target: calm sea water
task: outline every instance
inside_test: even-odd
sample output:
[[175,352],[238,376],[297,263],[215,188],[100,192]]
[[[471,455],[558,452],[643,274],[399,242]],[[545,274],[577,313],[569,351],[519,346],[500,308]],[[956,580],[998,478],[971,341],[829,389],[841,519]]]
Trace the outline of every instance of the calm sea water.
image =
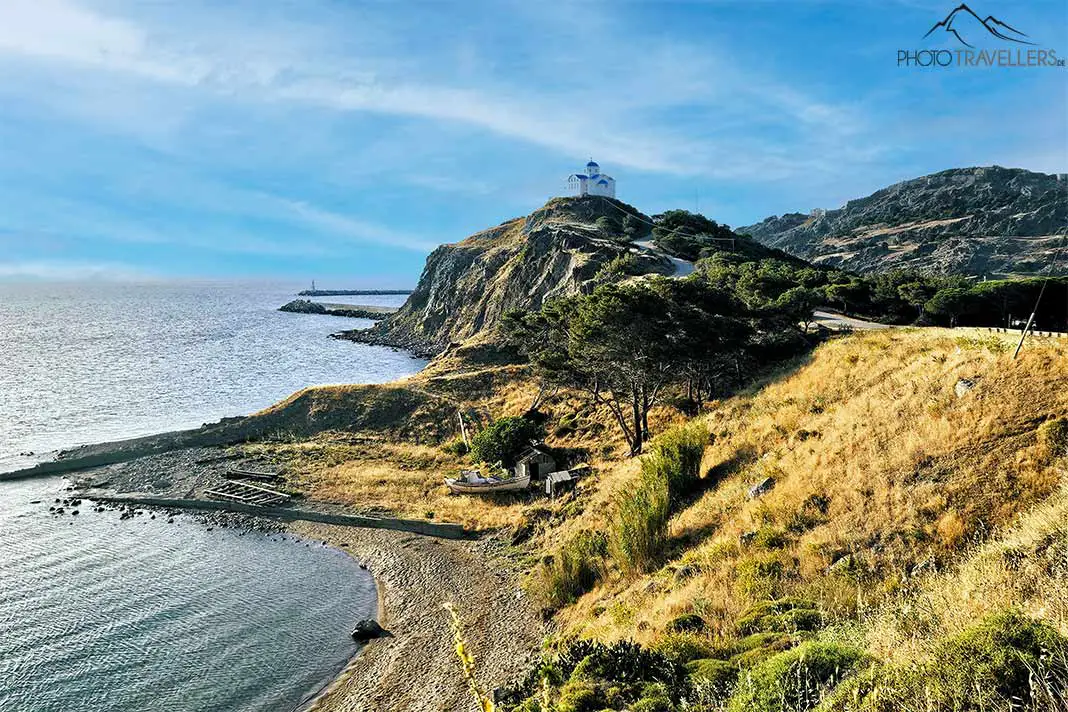
[[[0,284],[0,469],[12,469],[18,453],[43,451],[197,426],[224,416],[244,415],[267,406],[304,387],[317,384],[386,382],[417,371],[426,363],[391,349],[329,339],[329,333],[371,325],[369,321],[330,316],[282,313],[276,308],[294,298],[298,285],[194,283],[151,284]],[[328,301],[400,305],[404,296],[334,297]]]
[[290,711],[334,676],[357,649],[348,634],[355,620],[376,614],[374,581],[342,552],[290,537],[207,527],[186,517],[172,523],[145,515],[121,522],[117,512],[96,513],[83,504],[78,515],[53,517],[47,510],[54,498],[65,494],[61,479],[0,482],[0,710],[15,712],[201,712]]
[[[347,634],[355,620],[375,614],[375,586],[368,575],[343,553],[289,538],[209,528],[193,519],[138,518],[120,522],[117,513],[96,513],[84,504],[78,516],[52,516],[47,507],[63,491],[62,479],[0,482],[0,710],[24,712],[261,711],[290,710],[333,676],[357,649]],[[329,333],[371,323],[336,317],[280,313],[277,307],[293,298],[296,285],[186,283],[131,285],[0,284],[0,471],[30,463],[20,455],[195,426],[220,417],[247,414],[312,384],[388,381],[419,370],[425,363],[393,350],[330,340]],[[354,297],[356,303],[401,304],[403,297]]]

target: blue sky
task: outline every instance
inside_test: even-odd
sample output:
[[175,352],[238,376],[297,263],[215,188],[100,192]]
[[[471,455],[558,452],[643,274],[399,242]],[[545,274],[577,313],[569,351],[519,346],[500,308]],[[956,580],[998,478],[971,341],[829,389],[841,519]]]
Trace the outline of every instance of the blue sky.
[[[282,277],[339,286],[404,286],[414,284],[429,249],[530,211],[564,190],[566,176],[594,157],[618,182],[618,196],[649,213],[684,206],[736,227],[788,211],[833,207],[891,183],[951,167],[995,164],[1051,172],[1068,172],[1068,72],[1062,68],[911,69],[896,67],[896,50],[949,46],[946,37],[921,38],[956,5],[953,1],[754,1],[422,2],[127,0],[2,0],[0,18],[0,278]],[[997,16],[1068,58],[1068,2],[974,0],[975,12]]]

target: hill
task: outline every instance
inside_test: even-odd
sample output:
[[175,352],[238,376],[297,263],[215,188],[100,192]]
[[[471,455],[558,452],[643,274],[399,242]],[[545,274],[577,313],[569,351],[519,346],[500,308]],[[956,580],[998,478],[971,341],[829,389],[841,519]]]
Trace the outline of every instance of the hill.
[[674,267],[660,254],[633,246],[622,232],[620,218],[629,213],[650,219],[625,203],[607,197],[588,196],[579,198],[555,198],[528,216],[513,219],[475,234],[459,242],[438,247],[429,256],[416,288],[400,310],[365,332],[346,332],[345,337],[360,341],[396,346],[426,354],[437,354],[453,343],[493,329],[508,310],[535,309],[554,297],[578,294],[607,277],[606,271],[614,269],[632,275],[656,273],[670,274]]
[[[841,209],[772,216],[759,223],[736,229],[763,243],[820,264],[861,272],[915,269],[929,273],[998,276],[1034,274],[1047,267],[1068,226],[1068,184],[1053,175],[994,166],[950,170],[898,183],[846,204]],[[1056,273],[1068,275],[1068,261],[1061,264]]]

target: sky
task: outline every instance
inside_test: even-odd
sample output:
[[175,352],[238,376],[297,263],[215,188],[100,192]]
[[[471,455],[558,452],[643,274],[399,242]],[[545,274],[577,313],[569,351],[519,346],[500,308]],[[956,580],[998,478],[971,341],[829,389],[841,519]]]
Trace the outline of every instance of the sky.
[[[566,178],[593,157],[617,182],[617,197],[650,214],[673,208],[695,209],[722,223],[740,227],[780,213],[835,207],[892,183],[949,168],[993,164],[1052,173],[1068,172],[1068,71],[1061,67],[899,68],[897,51],[961,47],[943,33],[922,37],[957,4],[942,0],[764,0],[464,1],[246,0],[0,0],[0,279],[283,278],[337,287],[412,287],[431,249],[533,210],[566,190]],[[970,7],[1025,32],[1036,45],[1068,58],[1068,4],[1061,0],[973,0]],[[982,49],[1017,48],[990,36]]]

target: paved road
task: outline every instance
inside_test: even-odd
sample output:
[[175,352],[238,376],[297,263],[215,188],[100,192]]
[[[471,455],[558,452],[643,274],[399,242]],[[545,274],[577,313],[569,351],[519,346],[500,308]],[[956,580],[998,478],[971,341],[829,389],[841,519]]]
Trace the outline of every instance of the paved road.
[[823,310],[816,310],[814,313],[814,322],[831,329],[839,330],[844,329],[867,330],[884,329],[891,328],[889,325],[850,317],[839,313]]
[[[874,330],[891,328],[888,325],[847,316],[839,313],[825,310],[815,310],[813,322],[830,329],[837,330],[851,329],[856,330]],[[651,237],[631,243],[640,249],[652,252],[669,260],[674,265],[674,271],[671,277],[678,278],[691,274],[694,270],[694,263],[671,255],[656,246]]]
[[657,247],[653,242],[652,238],[648,238],[643,240],[633,242],[633,244],[641,249],[653,252],[669,260],[674,265],[674,271],[671,277],[677,278],[686,276],[694,272],[694,264],[686,260],[671,255]]

